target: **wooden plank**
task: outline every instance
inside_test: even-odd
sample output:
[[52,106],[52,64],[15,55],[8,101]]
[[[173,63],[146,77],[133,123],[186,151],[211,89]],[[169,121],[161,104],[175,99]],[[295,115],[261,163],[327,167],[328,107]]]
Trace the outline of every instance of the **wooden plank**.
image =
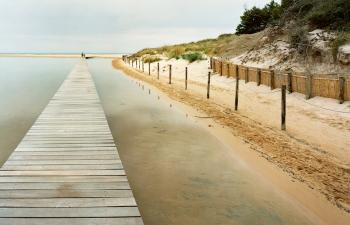
[[3,198],[19,199],[52,198],[127,198],[133,197],[132,191],[128,189],[123,189],[101,190],[95,190],[73,189],[57,189],[49,190],[46,189],[42,190],[0,190],[0,203]]
[[19,155],[15,154],[10,157],[9,160],[66,160],[71,159],[71,160],[75,159],[82,160],[91,160],[91,159],[95,160],[114,159],[119,159],[119,158],[116,154],[110,155]]
[[0,182],[53,182],[78,182],[82,183],[87,182],[110,182],[127,181],[127,180],[126,176],[27,176],[23,177],[19,176],[2,176],[4,177],[0,177]]
[[43,197],[39,199],[15,199],[7,198],[1,199],[0,204],[0,208],[3,207],[20,208],[24,207],[29,208],[27,207],[34,208],[49,208],[56,207],[65,208],[82,207],[86,208],[93,207],[126,207],[137,206],[135,201],[133,197],[113,198],[47,198]]
[[125,175],[125,174],[124,170],[61,170],[41,171],[22,171],[18,170],[16,171],[12,171],[0,170],[0,176],[116,176]]
[[5,165],[87,165],[91,164],[98,165],[103,165],[120,163],[122,162],[119,160],[27,160],[25,161],[21,160],[17,161],[9,160],[7,161],[6,161]]
[[76,218],[78,217],[83,218],[87,218],[94,217],[92,218],[107,217],[139,217],[140,215],[139,211],[138,211],[137,207],[96,207],[94,208],[18,208],[20,209],[14,208],[0,208],[0,218],[12,218],[10,217],[19,218]]
[[51,152],[45,151],[18,151],[16,152],[16,156],[39,155],[52,156],[56,155],[59,156],[63,156],[88,155],[118,155],[116,150],[103,150],[97,151],[91,150],[93,151],[81,151],[77,150],[79,151],[63,151],[65,152],[59,151],[49,151]]
[[109,182],[84,182],[86,183],[69,182],[68,181],[63,183],[61,182],[43,182],[39,183],[35,182],[14,182],[0,183],[0,190],[40,190],[44,189],[71,190],[95,190],[118,189],[130,189],[130,187],[127,181]]
[[142,219],[139,217],[129,217],[125,218],[0,218],[0,224],[13,225],[69,225],[143,225]]
[[100,165],[99,164],[93,165],[45,165],[4,165],[0,170],[32,170],[30,171],[37,170],[45,170],[49,171],[54,170],[102,170],[119,169],[123,169],[123,165],[120,163],[116,163],[118,164],[114,164]]

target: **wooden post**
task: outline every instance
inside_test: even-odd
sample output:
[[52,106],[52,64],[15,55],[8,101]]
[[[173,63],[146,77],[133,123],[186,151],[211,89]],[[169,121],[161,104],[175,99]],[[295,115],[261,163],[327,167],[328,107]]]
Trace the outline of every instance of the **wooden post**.
[[261,71],[260,67],[257,71],[257,86],[260,86],[261,84]]
[[151,68],[150,70],[151,63],[149,61],[148,66],[148,75],[151,75]]
[[312,78],[313,78],[312,74],[309,74],[306,78],[306,89],[305,87],[306,93],[305,98],[308,99],[310,99],[312,96]]
[[239,86],[239,67],[240,66],[236,65],[236,83],[235,98],[235,111],[239,110],[238,109],[238,102]]
[[135,67],[137,70],[138,64],[138,60],[136,58],[135,63],[136,63]]
[[281,130],[286,130],[286,85],[282,85],[281,94],[282,94],[281,103]]
[[157,79],[159,80],[160,69],[160,65],[158,61],[157,66]]
[[247,66],[245,69],[245,83],[248,83],[249,81],[249,69]]
[[227,63],[227,77],[230,77],[230,63]]
[[132,67],[134,67],[134,60],[132,60]]
[[292,85],[292,72],[288,72],[288,92],[291,93],[293,92]]
[[210,57],[210,69],[213,69],[213,59],[214,58]]
[[169,84],[171,84],[172,72],[172,65],[169,65]]
[[345,82],[345,78],[343,77],[339,77],[339,103],[342,104],[344,103],[344,98],[345,100],[344,96]]
[[224,62],[220,61],[220,76],[224,75],[223,74],[223,63]]
[[142,70],[144,73],[144,61],[142,59]]
[[185,90],[187,90],[188,74],[188,69],[186,66],[185,71]]
[[270,73],[270,87],[272,91],[275,87],[275,80],[274,76],[275,78],[275,74],[274,70],[271,70]]
[[208,72],[208,76],[207,87],[207,99],[209,99],[210,95],[210,82],[211,72]]

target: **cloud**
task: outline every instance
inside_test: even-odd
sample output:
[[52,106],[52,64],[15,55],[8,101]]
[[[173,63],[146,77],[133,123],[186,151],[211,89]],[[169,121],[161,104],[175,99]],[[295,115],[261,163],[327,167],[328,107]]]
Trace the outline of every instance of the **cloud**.
[[198,39],[217,36],[221,33],[233,32],[245,5],[249,7],[256,5],[260,6],[265,4],[268,0],[218,0],[214,1],[204,0],[150,0],[144,1],[134,0],[12,0],[10,1],[1,1],[0,14],[0,51],[50,51],[57,50],[75,51],[83,49],[93,51],[105,51],[109,48],[115,51],[132,51],[149,46],[156,46],[175,42],[190,41]]

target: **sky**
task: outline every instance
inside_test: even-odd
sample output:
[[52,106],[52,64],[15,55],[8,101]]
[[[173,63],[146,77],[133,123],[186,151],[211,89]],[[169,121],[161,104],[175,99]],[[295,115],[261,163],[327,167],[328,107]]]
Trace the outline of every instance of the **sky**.
[[17,52],[54,52],[58,53],[67,52],[97,52],[130,53],[146,47],[156,47],[168,44],[180,43],[215,37],[224,33],[233,33],[240,20],[240,16],[246,8],[265,5],[269,0],[134,0],[0,0],[0,53]]

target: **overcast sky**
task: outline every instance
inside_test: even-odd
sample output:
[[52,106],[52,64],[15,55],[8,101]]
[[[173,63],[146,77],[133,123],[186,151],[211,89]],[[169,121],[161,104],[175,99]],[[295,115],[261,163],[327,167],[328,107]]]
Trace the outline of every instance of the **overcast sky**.
[[79,52],[83,50],[93,52],[132,52],[145,47],[154,47],[166,44],[178,43],[214,37],[224,33],[232,33],[239,22],[239,18],[245,7],[263,6],[270,0],[132,0],[0,0],[0,52]]

